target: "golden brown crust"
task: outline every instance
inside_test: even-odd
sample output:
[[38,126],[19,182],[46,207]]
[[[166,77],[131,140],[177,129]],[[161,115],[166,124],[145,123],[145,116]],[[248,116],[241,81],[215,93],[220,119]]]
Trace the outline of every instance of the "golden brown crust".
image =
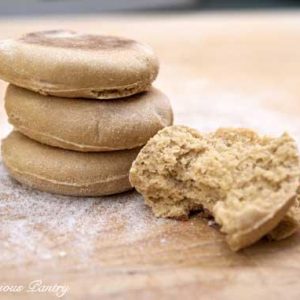
[[149,92],[132,96],[126,99],[120,99],[112,101],[98,101],[83,99],[70,99],[46,96],[43,96],[9,84],[6,94],[5,101],[5,107],[11,124],[21,132],[31,138],[45,144],[67,149],[86,152],[93,151],[110,151],[128,149],[139,147],[143,145],[159,130],[167,126],[172,124],[173,118],[172,108],[169,101],[165,95],[158,90],[153,88]]
[[130,167],[139,150],[137,149],[101,153],[84,153],[61,149],[44,145],[34,141],[22,135],[21,133],[14,131],[2,142],[2,152],[3,162],[13,177],[22,183],[26,184],[39,190],[66,195],[81,196],[96,196],[112,194],[122,192],[131,189],[128,177]]

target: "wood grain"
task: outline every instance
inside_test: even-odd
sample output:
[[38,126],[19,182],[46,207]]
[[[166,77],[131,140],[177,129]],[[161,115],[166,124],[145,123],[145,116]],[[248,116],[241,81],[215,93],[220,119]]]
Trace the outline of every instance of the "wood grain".
[[[75,225],[65,232],[57,231],[39,220],[48,220],[41,209],[45,195],[26,189],[14,182],[5,173],[3,186],[12,186],[17,192],[5,189],[0,191],[0,284],[27,284],[34,279],[42,279],[46,284],[56,283],[69,285],[70,289],[64,299],[189,299],[300,299],[300,293],[300,233],[282,242],[272,242],[262,241],[253,246],[238,253],[231,252],[226,245],[222,235],[197,215],[185,222],[156,220],[149,209],[142,204],[142,198],[134,192],[116,196],[89,200],[84,204],[84,199],[72,201],[58,196],[47,196],[47,208],[60,209],[73,210],[83,210]],[[122,35],[146,42],[153,46],[161,60],[161,71],[155,85],[164,91],[170,98],[174,107],[176,123],[183,123],[205,131],[221,126],[248,126],[260,131],[276,134],[288,129],[300,142],[300,121],[298,117],[300,110],[300,13],[284,12],[280,13],[253,13],[201,14],[160,16],[90,17],[0,20],[0,38],[17,36],[24,32],[57,28],[64,28],[89,32]],[[4,228],[8,228],[8,222],[12,226],[30,226],[35,233],[28,242],[11,237],[12,232],[4,232]],[[87,249],[76,248],[75,238],[85,238],[90,243],[89,234],[100,221],[104,212],[106,222],[104,228],[93,234],[93,243],[87,256]],[[52,294],[30,294],[24,293],[0,293],[0,299],[55,299]],[[9,130],[4,111],[1,107],[1,137]],[[0,82],[0,95],[3,100],[5,84]],[[45,258],[39,250],[42,246],[50,256]],[[32,215],[28,214],[31,203],[34,203]],[[77,241],[82,247],[83,242]]]

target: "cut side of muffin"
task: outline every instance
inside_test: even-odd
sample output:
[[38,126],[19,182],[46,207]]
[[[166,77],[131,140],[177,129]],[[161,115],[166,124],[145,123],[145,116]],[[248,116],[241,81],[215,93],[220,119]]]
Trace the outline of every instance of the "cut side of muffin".
[[130,182],[144,197],[146,202],[152,209],[155,215],[159,217],[186,218],[192,210],[196,210],[202,207],[210,211],[226,236],[229,246],[235,251],[253,243],[274,229],[284,217],[289,209],[294,203],[299,182],[299,165],[298,152],[295,142],[287,133],[278,138],[261,137],[251,130],[245,129],[219,129],[214,133],[202,134],[195,130],[184,126],[172,126],[164,129],[151,139],[139,154],[130,171]]

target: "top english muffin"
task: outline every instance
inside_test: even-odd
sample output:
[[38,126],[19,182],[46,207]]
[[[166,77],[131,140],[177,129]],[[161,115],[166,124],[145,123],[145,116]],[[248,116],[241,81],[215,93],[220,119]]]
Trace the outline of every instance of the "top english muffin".
[[0,78],[15,85],[46,95],[75,98],[115,99],[128,96],[148,90],[158,73],[159,65],[158,60],[153,51],[150,47],[133,40],[119,37],[83,34],[70,31],[45,31],[26,34],[21,38],[0,41]]

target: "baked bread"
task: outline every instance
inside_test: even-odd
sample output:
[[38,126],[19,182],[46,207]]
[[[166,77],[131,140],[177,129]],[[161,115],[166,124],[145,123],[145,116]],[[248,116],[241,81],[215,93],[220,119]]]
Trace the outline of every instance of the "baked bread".
[[4,40],[0,42],[0,78],[15,85],[46,95],[75,98],[80,97],[84,98],[111,99],[129,96],[149,89],[158,72],[159,66],[158,60],[150,47],[130,39],[118,37],[76,33],[72,31],[45,31],[26,34],[18,39]]
[[149,92],[141,93],[130,97],[126,99],[119,99],[112,101],[94,101],[96,100],[61,98],[41,95],[9,84],[6,94],[5,101],[5,107],[11,124],[26,136],[45,144],[62,148],[79,151],[110,151],[128,149],[139,147],[143,145],[154,135],[161,129],[173,123],[173,115],[170,103],[166,96],[157,89],[151,88]]
[[299,229],[300,225],[300,208],[299,193],[298,191],[296,199],[294,203],[287,213],[280,222],[277,227],[275,227],[272,231],[267,234],[267,238],[271,240],[281,240],[286,238],[290,236],[296,232]]
[[128,180],[129,170],[133,161],[138,153],[139,149],[126,150],[122,151],[85,153],[61,149],[44,145],[30,139],[15,130],[7,138],[2,141],[2,155],[3,161],[9,172],[16,180],[38,190],[65,195],[80,196],[98,196],[118,193],[126,191],[132,188]]
[[130,171],[130,182],[144,197],[145,201],[152,209],[155,215],[159,217],[171,217],[178,218],[187,217],[191,211],[196,210],[202,207],[210,211],[226,236],[227,241],[232,250],[237,250],[252,244],[275,228],[284,217],[289,209],[294,203],[300,175],[299,166],[298,152],[295,142],[287,133],[278,138],[261,137],[252,131],[245,129],[221,129],[209,134],[202,134],[195,130],[184,126],[171,126],[162,130],[149,141],[139,154]]

